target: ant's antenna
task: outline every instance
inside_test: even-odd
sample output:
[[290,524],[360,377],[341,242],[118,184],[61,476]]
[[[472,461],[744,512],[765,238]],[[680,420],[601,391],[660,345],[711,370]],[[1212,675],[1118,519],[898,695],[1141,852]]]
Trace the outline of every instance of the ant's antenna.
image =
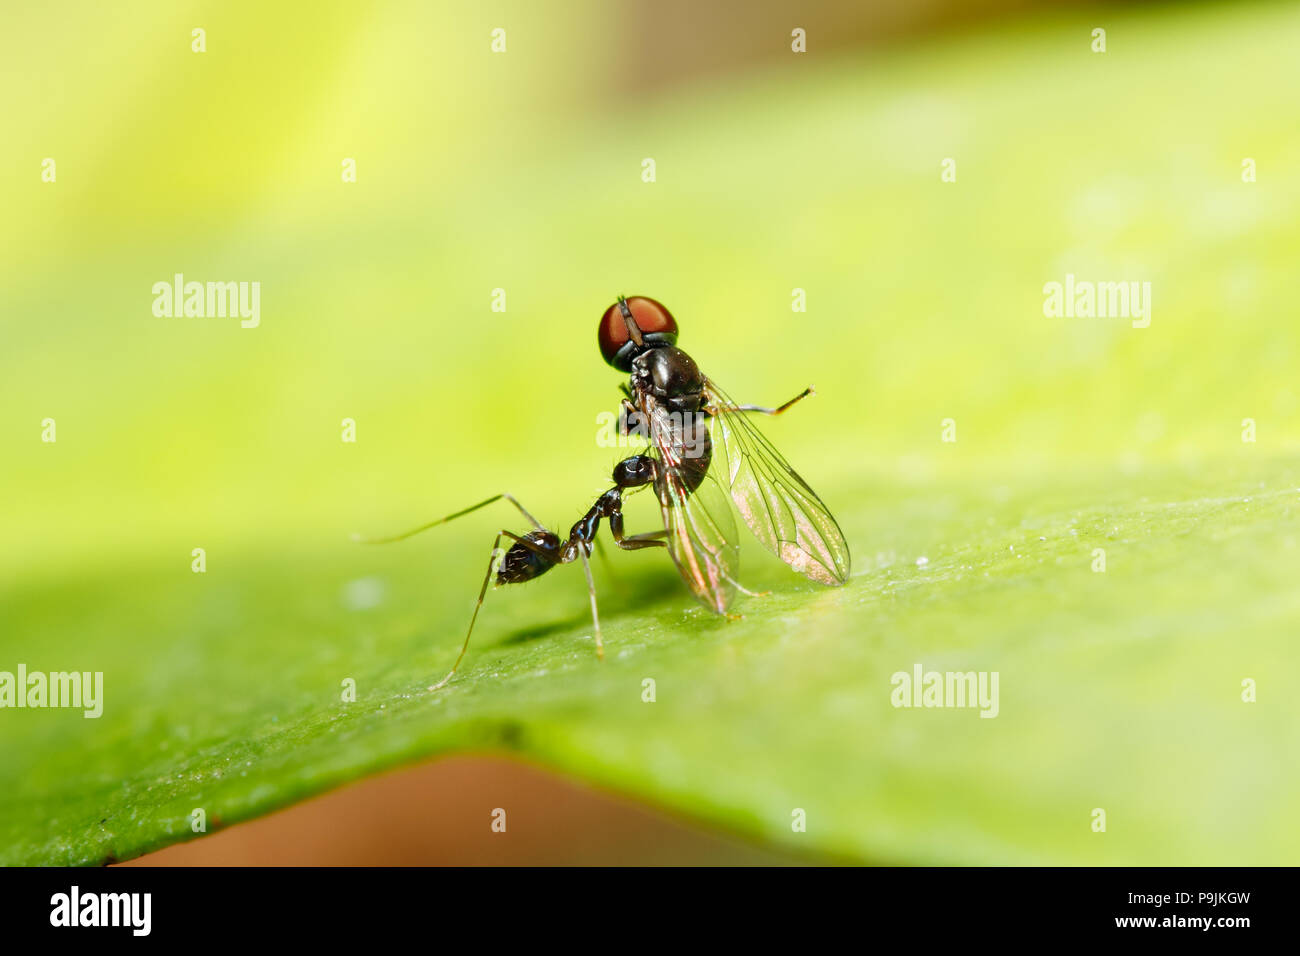
[[643,345],[643,339],[641,331],[636,323],[630,308],[625,297],[621,293],[618,297],[618,303],[626,326],[630,337],[634,344],[639,347]]

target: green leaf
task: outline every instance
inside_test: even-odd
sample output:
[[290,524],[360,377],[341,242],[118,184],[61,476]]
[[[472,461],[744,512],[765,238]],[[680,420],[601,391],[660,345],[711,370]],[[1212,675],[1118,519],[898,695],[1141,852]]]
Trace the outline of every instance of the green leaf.
[[[879,556],[862,551],[850,586],[816,590],[769,566],[751,575],[776,593],[747,603],[743,621],[720,621],[692,605],[663,560],[633,555],[615,582],[602,573],[608,660],[596,661],[577,571],[561,568],[547,584],[493,593],[462,677],[437,694],[424,689],[448,665],[473,596],[428,595],[423,564],[453,558],[465,541],[434,541],[362,556],[342,545],[270,560],[235,553],[178,587],[176,569],[133,567],[87,579],[28,656],[29,665],[53,668],[89,636],[102,639],[107,704],[103,718],[29,710],[6,713],[5,861],[91,863],[120,859],[190,836],[189,813],[200,806],[215,826],[235,823],[373,770],[453,748],[515,752],[736,830],[839,857],[908,862],[1279,862],[1294,855],[1295,762],[1277,759],[1290,745],[1295,707],[1284,683],[1297,607],[1295,520],[1300,491],[1290,475],[1223,495],[1173,475],[1152,484],[1184,490],[1177,499],[1112,488],[1101,507],[1087,489],[971,489],[932,484],[864,488],[843,518],[852,540],[878,541]],[[984,720],[975,709],[895,709],[890,678],[919,664],[927,670],[999,672],[998,716]],[[392,598],[369,610],[348,610],[348,577],[361,569]],[[51,619],[51,591],[36,589],[6,602],[17,619]],[[1240,681],[1251,676],[1261,684],[1258,704],[1242,703]],[[1107,834],[1089,831],[1093,807],[1107,810]],[[343,678],[357,682],[357,702],[341,702]],[[807,833],[790,831],[795,807],[807,813]],[[1106,572],[1094,572],[1094,548],[1106,549]],[[643,702],[644,679],[655,680],[655,702]]]

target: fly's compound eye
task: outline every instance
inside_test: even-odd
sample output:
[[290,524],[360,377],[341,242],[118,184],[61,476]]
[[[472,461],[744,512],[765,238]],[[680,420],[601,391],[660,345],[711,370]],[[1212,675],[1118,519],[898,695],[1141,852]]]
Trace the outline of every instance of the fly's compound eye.
[[[676,345],[678,329],[677,325],[669,310],[659,302],[646,296],[633,296],[615,303],[606,310],[600,321],[598,332],[598,342],[602,356],[607,363],[624,373],[630,371],[632,359],[645,349]],[[642,343],[639,347],[630,336],[624,312],[625,306],[642,337]]]

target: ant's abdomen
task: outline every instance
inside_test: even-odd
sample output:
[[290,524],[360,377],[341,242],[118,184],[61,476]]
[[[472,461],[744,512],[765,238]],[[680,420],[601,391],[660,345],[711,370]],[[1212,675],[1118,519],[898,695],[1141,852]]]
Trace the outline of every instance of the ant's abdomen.
[[548,531],[532,531],[522,536],[523,540],[514,543],[504,555],[499,566],[496,579],[498,584],[520,583],[539,577],[559,562],[560,538]]

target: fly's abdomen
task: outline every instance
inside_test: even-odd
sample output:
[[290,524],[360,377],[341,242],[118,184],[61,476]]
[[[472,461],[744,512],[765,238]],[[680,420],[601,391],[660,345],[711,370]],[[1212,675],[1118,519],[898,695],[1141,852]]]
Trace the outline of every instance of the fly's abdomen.
[[683,413],[680,423],[673,422],[671,449],[674,459],[674,464],[687,493],[693,493],[705,479],[711,463],[713,446],[705,415],[700,412]]

